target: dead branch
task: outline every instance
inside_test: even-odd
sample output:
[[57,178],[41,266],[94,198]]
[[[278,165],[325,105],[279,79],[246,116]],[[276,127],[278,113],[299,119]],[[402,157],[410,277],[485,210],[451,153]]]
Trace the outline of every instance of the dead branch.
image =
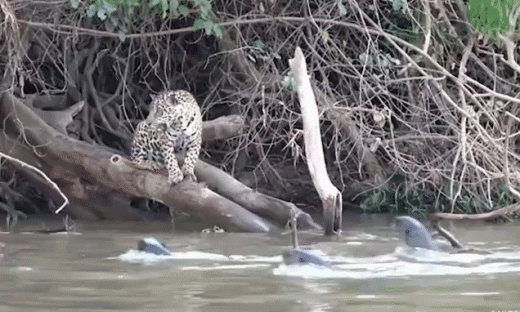
[[339,234],[341,230],[342,199],[341,194],[329,179],[325,163],[321,138],[321,132],[319,126],[319,115],[315,98],[307,71],[307,67],[303,53],[299,47],[296,49],[294,58],[289,60],[291,70],[296,80],[296,84],[302,113],[305,147],[307,162],[312,179],[322,201],[324,213],[326,235]]
[[54,212],[58,213],[67,205],[69,204],[69,201],[66,196],[62,193],[60,189],[52,180],[47,177],[47,175],[37,168],[24,162],[12,157],[1,152],[0,153],[0,157],[1,157],[5,158],[19,166],[27,168],[36,172],[42,177],[43,177],[48,184],[56,191],[57,191],[59,195],[63,197],[63,201],[62,205]]
[[435,230],[441,235],[447,239],[454,248],[461,249],[465,247],[456,239],[454,235],[453,235],[445,229],[439,224],[438,220],[434,220],[436,221],[432,221],[432,225]]
[[515,204],[507,207],[501,208],[490,212],[477,214],[462,214],[440,213],[434,213],[429,215],[432,220],[442,220],[440,219],[449,220],[475,220],[490,221],[494,221],[498,219],[505,219],[510,221],[520,210],[520,204]]
[[256,192],[243,184],[225,172],[215,167],[201,161],[199,161],[195,168],[195,173],[199,181],[206,183],[209,188],[215,192],[231,200],[252,212],[277,223],[280,226],[285,226],[287,222],[291,217],[291,211],[294,210],[298,215],[298,224],[304,228],[322,229],[319,225],[315,223],[310,215],[302,211],[293,204],[279,199]]
[[227,115],[229,116],[224,116],[208,121],[203,121],[203,130],[202,137],[203,141],[211,141],[215,140],[228,139],[236,136],[245,128],[244,121],[242,117],[238,115]]

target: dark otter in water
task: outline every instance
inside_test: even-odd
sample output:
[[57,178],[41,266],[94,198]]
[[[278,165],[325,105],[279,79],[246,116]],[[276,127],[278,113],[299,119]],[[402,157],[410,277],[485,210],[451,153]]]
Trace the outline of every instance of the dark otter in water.
[[[292,242],[293,248],[283,252],[284,263],[288,265],[293,264],[306,264],[310,263],[318,265],[328,266],[330,263],[311,249],[303,249],[299,247],[297,232],[297,216],[294,211],[291,216],[290,225]],[[167,249],[165,245],[161,243],[154,238],[146,238],[138,241],[138,250],[157,255],[171,255],[171,252]],[[214,231],[221,230],[214,227]]]
[[[418,247],[428,249],[453,253],[466,253],[491,254],[491,252],[489,251],[476,248],[463,246],[453,235],[439,225],[437,221],[432,221],[432,225],[438,233],[438,235],[432,235],[420,221],[408,216],[402,216],[398,217],[395,217],[395,229],[408,246],[413,247]],[[445,237],[447,241],[437,238],[440,236]]]
[[171,255],[171,252],[167,249],[165,245],[161,243],[154,238],[144,238],[138,242],[138,250],[139,250],[157,255]]
[[291,214],[291,219],[289,223],[290,227],[293,249],[285,250],[282,255],[283,255],[284,262],[286,265],[297,264],[306,264],[311,263],[313,264],[326,266],[330,264],[318,254],[314,253],[312,249],[303,249],[299,247],[298,239],[297,234],[297,215],[293,210]]
[[[301,264],[311,263],[319,265],[327,265],[328,263],[323,258],[318,255],[313,253],[312,250],[300,249],[297,242],[296,233],[293,233],[293,246],[297,246],[295,248],[288,250],[284,251],[283,256],[285,264],[294,264],[303,263]],[[167,249],[165,245],[158,241],[154,238],[143,238],[138,243],[138,250],[142,251],[156,255],[171,255],[172,253]]]
[[421,222],[411,217],[407,216],[400,216],[395,218],[395,228],[399,235],[405,242],[408,246],[413,247],[418,247],[432,250],[449,251],[453,250],[452,245],[445,241],[434,238],[432,235]]

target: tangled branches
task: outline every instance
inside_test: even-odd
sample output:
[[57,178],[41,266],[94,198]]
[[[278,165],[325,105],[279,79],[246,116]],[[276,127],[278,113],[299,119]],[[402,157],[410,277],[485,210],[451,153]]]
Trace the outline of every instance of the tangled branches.
[[[230,12],[227,6],[218,7],[225,12],[218,14],[236,22],[227,29],[223,45],[229,57],[220,70],[230,73],[213,85],[216,92],[210,103],[232,105],[251,121],[249,139],[241,142],[239,151],[256,151],[261,168],[269,170],[290,159],[296,166],[301,159],[301,129],[299,112],[286,83],[287,60],[295,46],[301,46],[306,54],[320,104],[330,173],[347,195],[355,196],[369,189],[383,187],[436,192],[435,197],[448,199],[447,203],[436,200],[436,209],[452,211],[456,209],[483,210],[496,205],[510,203],[516,193],[519,175],[516,142],[518,131],[518,74],[503,62],[485,41],[477,41],[478,34],[463,25],[465,8],[458,1],[454,4],[421,2],[400,10],[383,5],[374,6],[366,2],[348,1],[348,6],[325,1],[302,7],[280,6],[246,5]],[[282,155],[282,159],[267,156],[272,154]]]

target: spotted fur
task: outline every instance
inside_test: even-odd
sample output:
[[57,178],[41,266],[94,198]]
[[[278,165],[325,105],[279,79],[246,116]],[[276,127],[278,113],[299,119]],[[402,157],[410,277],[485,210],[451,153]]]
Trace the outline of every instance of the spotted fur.
[[152,97],[152,101],[150,105],[150,112],[147,118],[138,124],[133,140],[131,152],[132,162],[139,164],[143,164],[155,169],[167,169],[170,184],[177,184],[187,176],[195,182],[194,167],[199,155],[201,144],[202,120],[199,106],[191,93],[183,90],[166,91]]

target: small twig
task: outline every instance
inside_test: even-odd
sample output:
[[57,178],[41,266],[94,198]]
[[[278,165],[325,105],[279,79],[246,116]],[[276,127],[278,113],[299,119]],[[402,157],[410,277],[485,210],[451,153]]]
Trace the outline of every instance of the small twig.
[[440,225],[438,220],[433,220],[431,223],[435,230],[441,235],[447,239],[454,248],[461,249],[465,247],[452,235],[452,234],[442,227]]
[[424,14],[425,22],[425,35],[423,49],[423,53],[428,54],[428,49],[430,44],[431,32],[431,19],[432,19],[430,7],[430,1],[424,0],[422,2],[424,6],[425,10]]
[[502,93],[500,93],[488,88],[488,87],[481,83],[468,76],[465,75],[464,78],[465,81],[470,82],[486,92],[488,93],[477,94],[473,95],[477,98],[488,97],[492,97],[506,101],[512,102],[513,103],[520,104],[520,99],[518,98],[512,97]]
[[10,156],[0,152],[0,157],[3,157],[21,166],[22,167],[26,167],[32,170],[33,170],[42,176],[60,195],[64,200],[63,204],[57,209],[54,212],[57,214],[67,205],[69,204],[69,201],[67,197],[62,192],[57,185],[57,184],[52,181],[47,175],[37,168]]
[[508,189],[515,198],[518,204],[520,201],[520,193],[511,186],[509,168],[509,158],[508,156],[509,152],[510,130],[511,132],[512,122],[513,118],[509,117],[508,119],[508,123],[506,131],[505,145],[504,162],[505,179]]
[[[459,142],[460,146],[454,161],[452,169],[452,174],[450,182],[451,209],[451,213],[453,213],[455,208],[456,199],[461,195],[463,183],[467,167],[467,116],[462,114],[460,128],[460,138]],[[464,50],[464,51],[459,68],[459,79],[461,79],[466,71],[466,65],[470,54],[474,44],[473,37],[469,37],[471,38]],[[457,166],[457,162],[460,155],[462,162],[462,168],[458,184],[458,189],[456,194],[453,194],[453,189],[455,178],[455,173]],[[468,107],[465,96],[464,91],[459,86],[459,95],[461,102],[462,109],[466,111],[468,110]]]

